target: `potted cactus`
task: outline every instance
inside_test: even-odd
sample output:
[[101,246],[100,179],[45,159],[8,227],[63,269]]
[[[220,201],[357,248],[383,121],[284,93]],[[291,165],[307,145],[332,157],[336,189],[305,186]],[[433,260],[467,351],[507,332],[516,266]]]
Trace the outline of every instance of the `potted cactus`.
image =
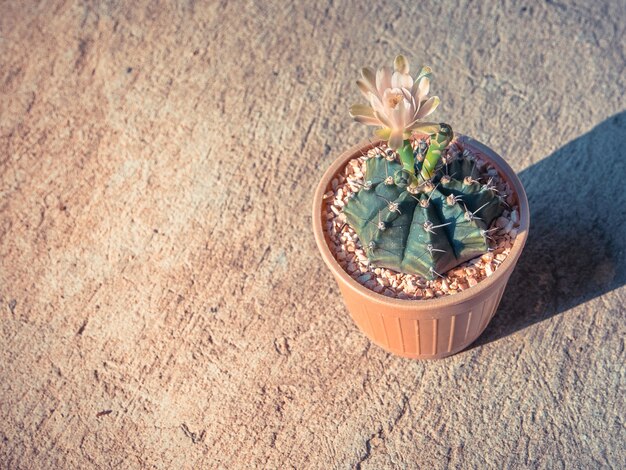
[[324,260],[336,278],[347,307],[356,323],[371,340],[391,352],[412,358],[433,358],[444,357],[464,349],[480,335],[494,314],[509,277],[525,243],[529,224],[528,203],[520,181],[504,160],[483,144],[464,136],[455,136],[449,124],[424,121],[439,105],[439,97],[429,97],[432,70],[424,66],[414,79],[410,74],[408,61],[402,56],[396,56],[393,69],[384,66],[377,71],[365,67],[357,84],[369,104],[351,106],[350,113],[356,121],[376,127],[375,140],[362,143],[343,153],[326,172],[318,186],[313,203],[313,225],[317,243]]

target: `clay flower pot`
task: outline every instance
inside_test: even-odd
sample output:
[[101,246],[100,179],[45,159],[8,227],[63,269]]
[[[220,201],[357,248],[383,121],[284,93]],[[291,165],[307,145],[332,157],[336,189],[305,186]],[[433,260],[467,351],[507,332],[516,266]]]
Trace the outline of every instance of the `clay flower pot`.
[[520,256],[528,235],[529,225],[529,205],[523,186],[514,172],[502,158],[483,144],[465,136],[459,136],[458,140],[485,160],[491,162],[514,190],[519,204],[520,216],[520,226],[510,253],[494,273],[474,286],[459,293],[429,300],[408,300],[392,298],[374,292],[355,281],[337,262],[328,245],[329,241],[323,227],[323,217],[325,210],[323,196],[330,188],[332,180],[350,160],[359,156],[380,143],[362,143],[346,151],[327,170],[318,185],[313,199],[313,228],[316,241],[324,261],[331,271],[341,291],[346,307],[360,330],[373,342],[391,353],[410,358],[427,359],[443,358],[459,352],[474,342],[485,329],[496,311],[510,276]]

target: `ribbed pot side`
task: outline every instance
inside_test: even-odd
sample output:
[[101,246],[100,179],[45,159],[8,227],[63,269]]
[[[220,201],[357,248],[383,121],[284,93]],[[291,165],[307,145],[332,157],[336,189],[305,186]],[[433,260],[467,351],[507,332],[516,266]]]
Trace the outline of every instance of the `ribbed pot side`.
[[442,358],[463,350],[478,338],[495,314],[510,276],[518,260],[527,239],[529,227],[529,206],[523,186],[515,173],[501,157],[481,143],[466,136],[459,136],[458,140],[486,160],[491,162],[514,190],[518,202],[520,214],[520,224],[517,237],[509,254],[493,275],[482,280],[477,285],[457,294],[426,300],[410,300],[390,298],[367,289],[348,275],[335,259],[328,246],[329,241],[323,228],[325,209],[323,195],[330,189],[332,180],[350,160],[361,155],[381,142],[364,142],[344,152],[327,170],[320,181],[314,196],[313,207],[313,228],[317,244],[324,261],[331,271],[338,285],[349,313],[359,328],[371,341],[392,353],[409,358],[426,359]]

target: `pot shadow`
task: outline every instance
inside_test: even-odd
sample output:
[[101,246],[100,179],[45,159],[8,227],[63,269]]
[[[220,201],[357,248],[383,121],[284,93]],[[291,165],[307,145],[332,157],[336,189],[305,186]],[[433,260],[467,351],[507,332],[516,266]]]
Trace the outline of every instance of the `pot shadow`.
[[510,279],[498,311],[485,331],[472,346],[476,347],[502,338],[566,311],[578,305],[624,285],[626,280],[626,112],[621,112],[604,121],[587,133],[570,142],[546,158],[522,171],[519,175],[526,189],[530,205],[530,231],[526,246]]

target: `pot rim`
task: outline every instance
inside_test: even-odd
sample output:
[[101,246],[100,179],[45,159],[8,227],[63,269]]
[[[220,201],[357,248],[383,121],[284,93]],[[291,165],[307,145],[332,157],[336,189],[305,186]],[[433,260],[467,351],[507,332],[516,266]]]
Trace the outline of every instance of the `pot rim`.
[[432,312],[433,309],[453,306],[464,303],[476,297],[486,294],[491,287],[499,284],[499,280],[505,276],[509,276],[518,260],[528,237],[530,222],[530,215],[528,199],[522,184],[515,172],[504,159],[487,146],[474,139],[464,135],[458,134],[455,140],[470,148],[485,160],[493,164],[501,175],[513,187],[518,199],[520,215],[518,234],[508,255],[492,276],[483,279],[477,285],[453,295],[447,295],[437,298],[420,300],[392,298],[375,292],[360,284],[347,273],[335,258],[330,249],[325,234],[322,219],[323,197],[331,181],[346,164],[352,159],[359,156],[383,142],[382,140],[365,140],[343,152],[330,166],[323,175],[318,184],[313,198],[313,226],[316,243],[324,261],[334,275],[341,278],[349,288],[373,302],[393,306],[403,310]]

